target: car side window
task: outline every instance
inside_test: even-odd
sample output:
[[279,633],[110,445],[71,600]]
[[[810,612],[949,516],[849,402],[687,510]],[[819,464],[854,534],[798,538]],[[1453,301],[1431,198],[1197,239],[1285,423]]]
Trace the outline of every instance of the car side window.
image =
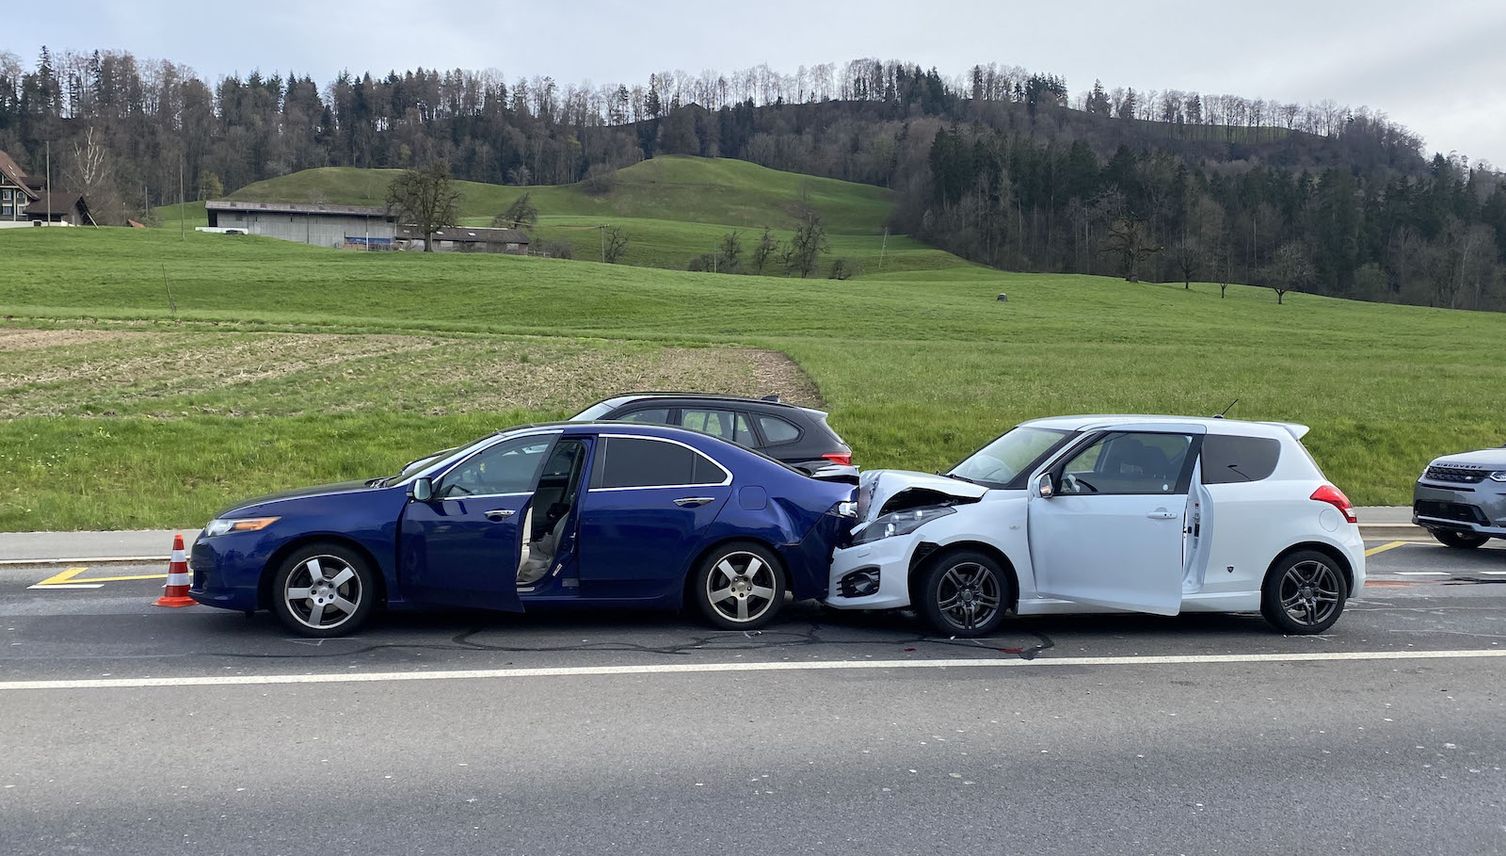
[[757,417],[759,428],[767,444],[772,446],[793,442],[799,439],[801,432],[799,428],[786,420],[775,416],[760,413]]
[[681,426],[687,429],[709,434],[733,442],[750,446],[754,441],[747,417],[744,413],[720,409],[683,408],[681,412]]
[[1279,460],[1280,441],[1269,438],[1209,434],[1204,440],[1201,452],[1202,460],[1202,483],[1207,485],[1258,481],[1268,478],[1273,474]]
[[533,490],[546,453],[554,441],[553,435],[516,438],[499,443],[461,462],[443,476],[436,494],[439,498],[449,499],[473,496],[528,492]]
[[726,473],[705,455],[680,444],[645,438],[605,437],[600,445],[591,478],[591,489],[612,489],[654,487],[669,487],[719,484],[726,480]]
[[650,408],[633,411],[618,417],[616,421],[621,421],[645,424],[659,424],[666,425],[670,424],[669,408]]
[[1187,488],[1189,454],[1194,438],[1184,434],[1145,432],[1110,432],[1071,457],[1063,466],[1059,493],[1066,495],[1120,495],[1169,494],[1185,492]]

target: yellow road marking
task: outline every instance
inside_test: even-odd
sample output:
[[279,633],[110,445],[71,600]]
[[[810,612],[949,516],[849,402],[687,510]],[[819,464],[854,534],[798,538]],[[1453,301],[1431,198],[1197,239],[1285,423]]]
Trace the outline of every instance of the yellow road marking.
[[1365,556],[1369,557],[1400,547],[1404,546],[1409,542],[1403,541],[1393,541],[1382,545],[1365,550]]
[[30,588],[76,588],[83,584],[89,585],[109,582],[166,579],[166,572],[148,574],[124,575],[101,577],[78,577],[88,571],[88,567],[79,566],[66,569],[35,584]]
[[73,580],[74,577],[87,571],[88,567],[74,567],[69,568],[35,584],[37,586],[44,586],[65,584]]
[[102,577],[88,577],[78,581],[80,582],[97,583],[123,581],[146,580],[161,580],[166,578],[167,574],[165,573],[159,573],[136,575],[129,575]]

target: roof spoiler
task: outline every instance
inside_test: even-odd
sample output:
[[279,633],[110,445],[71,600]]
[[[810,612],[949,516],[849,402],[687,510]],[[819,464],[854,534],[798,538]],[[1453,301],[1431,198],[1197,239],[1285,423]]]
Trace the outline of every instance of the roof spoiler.
[[1289,432],[1295,439],[1300,440],[1310,431],[1309,426],[1296,423],[1276,422],[1266,422],[1261,423],[1282,428]]

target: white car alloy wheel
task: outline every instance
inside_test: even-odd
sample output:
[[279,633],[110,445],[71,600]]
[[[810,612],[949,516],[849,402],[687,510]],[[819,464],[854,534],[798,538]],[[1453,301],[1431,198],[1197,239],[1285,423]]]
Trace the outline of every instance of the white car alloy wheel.
[[308,557],[299,562],[286,577],[281,593],[287,613],[292,619],[310,630],[325,632],[333,631],[350,621],[357,613],[367,595],[360,576],[350,563],[337,556],[321,554]]

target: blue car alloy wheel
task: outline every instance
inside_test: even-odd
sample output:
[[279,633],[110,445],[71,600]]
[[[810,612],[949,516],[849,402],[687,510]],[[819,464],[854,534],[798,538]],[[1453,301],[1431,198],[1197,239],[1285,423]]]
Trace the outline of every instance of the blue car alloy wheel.
[[364,558],[349,548],[334,544],[315,543],[291,553],[283,562],[273,578],[271,609],[288,628],[302,635],[317,637],[331,637],[355,632],[371,614],[375,598],[373,575]]

